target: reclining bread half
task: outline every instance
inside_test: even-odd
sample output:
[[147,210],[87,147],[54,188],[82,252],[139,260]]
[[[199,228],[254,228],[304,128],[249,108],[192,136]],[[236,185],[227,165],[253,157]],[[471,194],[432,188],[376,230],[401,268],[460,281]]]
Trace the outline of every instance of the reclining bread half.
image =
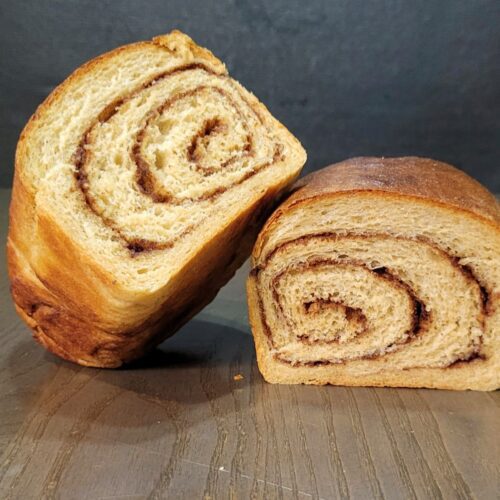
[[251,93],[229,77],[223,63],[178,31],[148,41],[132,44],[103,55],[80,67],[45,100],[26,126],[18,143],[8,242],[8,259],[13,297],[19,314],[32,329],[36,339],[54,354],[83,365],[112,368],[137,357],[172,333],[210,301],[248,255],[260,225],[277,196],[297,177],[307,157],[300,144]]

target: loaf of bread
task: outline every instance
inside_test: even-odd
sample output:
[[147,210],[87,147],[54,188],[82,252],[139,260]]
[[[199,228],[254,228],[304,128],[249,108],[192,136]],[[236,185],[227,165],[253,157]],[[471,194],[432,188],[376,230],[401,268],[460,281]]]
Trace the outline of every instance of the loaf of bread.
[[23,130],[17,150],[8,242],[8,263],[14,301],[20,315],[32,329],[36,339],[53,353],[79,364],[100,367],[115,367],[137,357],[172,333],[210,301],[249,254],[260,224],[281,192],[296,178],[307,157],[300,144],[251,93],[229,77],[223,63],[178,31],[151,40],[122,47],[93,60],[79,68],[46,99]]
[[433,160],[417,158],[356,158],[324,169],[300,181],[296,192],[275,211],[259,235],[253,253],[253,268],[247,283],[249,311],[260,371],[268,382],[367,386],[420,387],[454,389],[494,390],[500,387],[500,213],[496,199],[477,182],[453,167]]

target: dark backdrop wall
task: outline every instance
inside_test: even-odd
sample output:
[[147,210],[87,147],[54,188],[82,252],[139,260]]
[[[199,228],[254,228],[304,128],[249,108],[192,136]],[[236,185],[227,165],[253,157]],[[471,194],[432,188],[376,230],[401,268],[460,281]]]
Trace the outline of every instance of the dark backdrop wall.
[[494,191],[500,192],[499,144],[500,138],[500,2],[496,0],[387,0],[275,1],[139,0],[0,0],[0,122],[0,185],[7,186],[11,184],[15,145],[19,132],[36,107],[58,83],[83,62],[114,47],[178,28],[186,32],[225,61],[232,75],[258,96],[301,140],[309,155],[306,172],[354,155],[422,155],[446,161],[465,169]]

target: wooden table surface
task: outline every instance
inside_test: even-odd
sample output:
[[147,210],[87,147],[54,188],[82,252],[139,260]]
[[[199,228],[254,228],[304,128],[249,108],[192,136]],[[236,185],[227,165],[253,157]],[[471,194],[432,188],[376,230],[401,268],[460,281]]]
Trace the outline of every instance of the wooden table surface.
[[[10,299],[2,244],[0,294],[0,498],[123,499],[162,498],[182,499],[255,498],[447,498],[497,499],[500,488],[500,393],[267,385],[258,372],[247,320],[244,287],[245,268],[220,293],[216,300],[177,334],[135,367],[113,371],[84,368],[63,361],[47,353],[32,340],[28,330],[16,315]],[[2,243],[6,239],[8,191],[2,191],[0,201]],[[243,380],[233,380],[236,374],[243,374]]]

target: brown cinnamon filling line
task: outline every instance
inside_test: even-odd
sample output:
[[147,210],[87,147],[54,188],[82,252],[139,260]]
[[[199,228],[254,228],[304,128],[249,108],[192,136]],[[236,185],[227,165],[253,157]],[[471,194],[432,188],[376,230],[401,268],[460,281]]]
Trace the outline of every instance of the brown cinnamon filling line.
[[[256,279],[257,286],[258,306],[264,332],[271,346],[274,347],[272,335],[265,313],[260,291],[258,278],[260,271],[264,269],[270,260],[277,252],[290,245],[303,244],[312,239],[317,238],[337,239],[344,238],[365,238],[382,237],[387,238],[388,234],[374,233],[336,233],[324,232],[303,236],[280,244],[267,255],[263,264],[255,267],[250,271],[250,275]],[[354,260],[336,259],[331,259],[333,265],[337,265],[337,263],[362,265],[371,271],[387,280],[396,282],[405,289],[410,296],[414,304],[413,319],[413,327],[405,341],[397,345],[403,345],[408,343],[424,332],[431,319],[431,315],[426,309],[425,305],[416,295],[409,285],[393,274],[385,266],[372,269],[368,268],[364,262]],[[481,304],[480,319],[484,329],[485,318],[491,311],[490,292],[479,280],[468,266],[461,265],[458,258],[451,256],[428,239],[420,237],[412,238],[398,236],[391,239],[417,241],[430,246],[439,252],[455,267],[463,274],[467,281],[472,282],[479,288],[481,295]],[[440,368],[452,368],[480,360],[487,360],[487,356],[480,352],[484,336],[480,335],[479,343],[470,354],[463,358],[457,359],[448,365]],[[275,353],[275,360],[296,366],[318,366],[344,363],[347,361],[318,360],[313,362],[294,362]],[[282,274],[288,272],[288,268],[273,278],[272,285],[273,299],[283,314],[283,308],[274,285],[276,279]],[[356,359],[377,359],[383,356],[390,355],[395,344],[390,344],[385,349],[391,349],[391,352],[377,355],[366,356]],[[303,263],[306,267],[326,261],[320,258]],[[334,340],[328,342],[333,344]]]
[[464,358],[458,359],[449,364],[446,368],[458,368],[462,366],[465,366],[470,363],[475,362],[486,361],[487,357],[483,354],[477,351],[474,351],[468,356]]
[[[219,75],[200,62],[186,65],[158,74],[127,95],[117,99],[104,108],[98,115],[96,122],[89,127],[83,135],[73,155],[76,182],[89,209],[116,233],[133,256],[145,251],[171,248],[176,242],[194,229],[194,225],[187,226],[180,234],[165,242],[158,242],[145,239],[126,237],[114,221],[100,213],[92,196],[86,170],[87,148],[90,142],[90,135],[96,124],[102,124],[111,119],[119,110],[121,106],[144,90],[167,78],[184,71],[199,69],[225,80],[238,92],[237,88],[226,75]],[[147,127],[151,121],[178,100],[205,89],[217,92],[230,102],[240,119],[245,123],[244,116],[237,103],[222,88],[211,86],[201,86],[193,90],[175,95],[148,114],[143,127],[139,130],[132,148],[131,156],[136,166],[136,177],[138,186],[142,193],[148,196],[156,203],[180,204],[214,199],[230,189],[244,182],[257,173],[283,159],[283,145],[276,142],[272,161],[255,166],[236,182],[228,186],[219,187],[197,198],[176,199],[173,195],[157,186],[148,164],[141,155],[141,147]],[[201,165],[201,157],[198,153],[198,146],[201,141],[208,141],[210,136],[224,131],[225,125],[216,117],[205,122],[202,128],[192,139],[186,154],[189,161],[194,163],[196,169],[208,176],[228,166],[243,157],[251,157],[255,155],[252,135],[250,130],[242,147],[243,155],[234,156],[216,168]],[[240,92],[241,98],[260,123],[264,125],[263,117]]]
[[[193,96],[207,90],[218,93],[228,101],[237,114],[240,120],[245,124],[245,118],[237,104],[228,94],[218,87],[208,86],[200,86],[195,89],[177,94],[166,101],[156,109],[150,112],[146,119],[144,124],[136,135],[136,139],[132,148],[132,159],[136,166],[136,175],[137,183],[142,192],[157,203],[168,203],[176,205],[211,199],[221,194],[231,187],[237,185],[256,173],[269,164],[257,165],[248,172],[248,177],[228,187],[219,187],[196,198],[191,197],[182,199],[175,196],[156,184],[148,163],[142,156],[141,151],[142,145],[148,126],[158,117],[179,100]],[[242,158],[256,156],[253,147],[253,140],[250,132],[247,133],[246,140],[242,147],[243,155],[234,155],[216,168],[204,166],[201,162],[202,158],[198,148],[201,142],[208,142],[210,137],[225,131],[227,127],[220,118],[216,117],[205,121],[198,133],[191,140],[186,153],[188,161],[194,164],[195,169],[207,176],[225,168]]]
[[[356,325],[355,332],[356,337],[362,335],[368,331],[367,319],[361,309],[348,306],[339,301],[320,299],[315,301],[304,303],[303,308],[306,315],[314,315],[326,309],[333,309],[341,311],[344,315],[347,321]],[[329,344],[338,343],[340,339],[338,335],[333,338],[328,340],[311,338],[311,336],[307,334],[301,334],[297,337],[300,342],[308,345],[323,344]]]
[[[281,298],[277,291],[277,286],[280,279],[291,270],[300,271],[326,265],[346,267],[363,267],[387,282],[391,286],[402,289],[410,296],[412,306],[412,324],[408,331],[404,332],[402,341],[392,343],[380,349],[379,352],[350,359],[349,361],[364,359],[377,359],[387,354],[387,349],[391,352],[398,350],[415,339],[425,329],[431,316],[427,311],[423,302],[417,296],[408,284],[404,282],[384,267],[371,270],[363,261],[352,259],[334,259],[316,258],[285,269],[273,278],[271,282],[273,299],[278,308],[281,319],[286,323],[288,328],[292,331],[297,328],[285,313]],[[333,301],[336,305],[342,307],[346,313],[346,320],[348,313],[352,319],[361,320],[362,327],[357,336],[368,334],[369,330],[366,317],[360,309],[353,308],[341,301]],[[296,339],[307,345],[321,344],[325,345],[338,343],[339,339],[335,338],[327,340],[310,340],[307,335],[298,335]],[[327,363],[337,364],[342,361],[322,360],[321,363]],[[277,354],[276,359],[284,360],[291,363],[290,361]],[[271,335],[269,339],[273,348],[275,346]],[[316,301],[311,304],[316,304],[324,301]],[[312,362],[298,363],[306,365]],[[270,333],[269,327],[265,330]]]
[[[222,120],[218,118],[205,120],[202,127],[192,139],[189,147],[187,151],[187,158],[189,162],[195,164],[197,170],[206,176],[212,175],[217,169],[213,167],[208,166],[201,163],[203,156],[200,150],[202,146],[206,148],[210,138],[219,134],[226,132],[228,128],[226,123]],[[244,151],[249,151],[251,138],[247,134],[246,143],[243,148]],[[228,165],[231,160],[236,157],[233,158],[222,163],[219,168],[221,169]]]

